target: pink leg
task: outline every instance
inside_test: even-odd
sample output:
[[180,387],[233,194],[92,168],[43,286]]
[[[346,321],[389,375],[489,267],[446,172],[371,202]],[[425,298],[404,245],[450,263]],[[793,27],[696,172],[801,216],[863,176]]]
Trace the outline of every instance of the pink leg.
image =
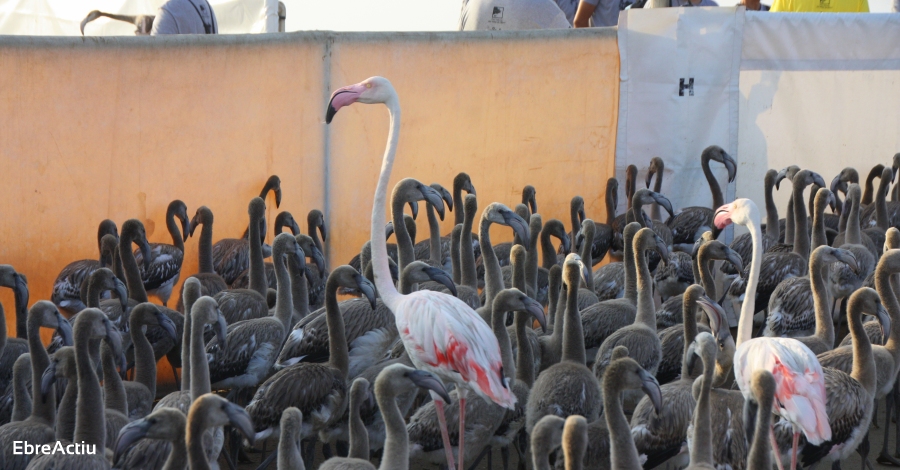
[[447,428],[446,418],[444,412],[444,403],[442,398],[431,391],[432,399],[435,404],[441,430],[443,443],[445,451],[448,467],[451,470],[454,466],[454,461]]
[[770,440],[774,457],[778,470],[784,470],[781,460],[780,456],[781,456],[774,433],[774,429],[771,425],[769,431],[770,436]]
[[797,460],[797,449],[799,441],[799,432],[795,431],[793,434],[792,442],[791,465],[791,470],[796,470]]
[[459,434],[458,457],[458,470],[464,470],[464,460],[465,456],[464,451],[465,421],[465,406],[467,394],[467,389],[463,387],[458,387],[458,396],[460,409],[459,412]]

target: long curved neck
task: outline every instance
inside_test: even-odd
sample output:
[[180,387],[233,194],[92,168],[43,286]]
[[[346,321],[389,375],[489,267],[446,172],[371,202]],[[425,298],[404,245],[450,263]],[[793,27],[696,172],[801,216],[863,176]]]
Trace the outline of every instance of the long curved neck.
[[47,396],[42,398],[40,377],[50,364],[50,359],[40,337],[40,321],[38,316],[34,315],[29,315],[27,319],[27,332],[29,351],[31,357],[32,371],[32,394],[33,400],[31,417],[42,419],[51,426],[54,422],[56,415],[56,398],[55,393],[48,393]]
[[568,360],[580,364],[585,364],[586,356],[584,345],[583,329],[578,308],[578,290],[579,284],[576,277],[574,282],[570,282],[567,286],[567,297],[563,338],[563,343],[562,360]]
[[191,359],[191,352],[192,324],[193,322],[191,312],[192,302],[185,300],[184,311],[184,319],[182,339],[182,346],[181,357],[182,361],[181,376],[181,391],[189,391],[191,387],[191,370],[192,366]]
[[772,415],[769,411],[772,406],[773,399],[770,395],[769,397],[761,397],[756,416],[755,430],[753,440],[749,452],[747,469],[752,470],[770,470],[772,466],[771,453],[769,443],[769,434],[771,423]]
[[689,365],[689,360],[688,353],[689,347],[696,337],[698,333],[696,318],[696,301],[685,293],[683,304],[683,324],[684,338],[683,357],[681,373],[682,379],[690,379],[691,375]]
[[637,304],[637,312],[635,320],[635,324],[642,324],[654,330],[656,329],[655,306],[653,299],[652,277],[650,273],[644,253],[647,247],[641,238],[636,237],[634,244],[635,248],[634,257],[634,262],[638,266],[637,273],[637,285],[638,289]]
[[466,213],[461,235],[460,240],[461,279],[463,285],[467,286],[473,289],[477,289],[477,273],[472,236],[472,230],[475,214],[473,209],[472,214]]
[[814,206],[813,219],[812,242],[811,251],[813,251],[820,246],[827,245],[827,239],[824,221],[824,215],[826,203],[825,203],[824,198],[817,198]]
[[196,419],[189,419],[187,426],[186,441],[188,453],[189,470],[210,470],[211,468],[206,456],[206,452],[203,446],[203,436],[208,427],[203,414],[197,413],[188,415]]
[[821,255],[814,254],[811,258],[809,264],[809,268],[816,320],[814,336],[820,340],[824,344],[829,346],[834,344],[835,334],[830,311],[831,305],[829,297],[829,292],[825,280],[825,273],[827,266],[821,258]]
[[857,198],[852,198],[851,207],[848,216],[848,220],[845,235],[845,243],[852,244],[861,244],[862,240],[861,238],[860,219],[860,204]]
[[[349,422],[349,450],[348,457],[365,460],[369,460],[370,456],[367,431],[364,424],[359,411],[360,404],[351,400],[351,410]],[[289,468],[287,467],[278,467],[281,468]]]
[[[558,341],[561,337],[564,325],[564,318],[563,311],[558,308],[558,303],[560,298],[561,284],[561,279],[558,274],[551,271],[548,275],[549,279],[548,284],[548,320],[552,325],[552,332],[550,336],[554,341]],[[557,351],[557,356],[560,354]]]
[[715,209],[724,205],[724,197],[720,186],[712,172],[709,166],[710,157],[704,154],[701,159],[701,164],[704,175],[707,181],[712,195],[713,201],[712,208]]
[[[31,382],[31,369],[30,355],[25,352],[16,362],[13,372],[13,408],[11,421],[21,421],[26,419],[31,412],[32,406],[32,402],[31,393],[28,389],[29,382]],[[25,361],[28,362],[20,367],[19,361]]]
[[347,380],[349,365],[348,349],[343,318],[339,308],[336,296],[339,285],[336,276],[331,276],[326,283],[326,295],[325,300],[326,314],[329,342],[329,364],[341,371],[344,381]]
[[765,202],[767,218],[766,219],[766,235],[771,238],[777,240],[779,233],[779,222],[777,206],[774,201],[773,195],[774,183],[770,178],[766,178],[765,185]]
[[805,204],[803,198],[803,191],[806,185],[801,177],[795,176],[792,196],[794,215],[794,229],[793,252],[800,255],[805,259],[809,259],[810,242],[808,232],[808,221]]
[[396,396],[379,390],[376,385],[376,398],[384,420],[386,435],[383,456],[379,470],[409,470],[409,452],[408,435],[404,419],[396,402]]
[[736,342],[736,346],[740,346],[743,341],[751,339],[753,324],[753,316],[755,313],[755,298],[758,284],[762,258],[761,231],[755,220],[750,220],[745,224],[751,234],[752,246],[752,251],[751,264],[743,303],[741,309],[738,327],[738,336]]
[[900,358],[900,301],[898,301],[891,279],[892,272],[886,262],[889,254],[885,254],[882,258],[876,271],[875,278],[876,288],[884,306],[891,318],[891,330],[888,339],[884,345],[885,348],[890,351],[893,356],[896,364]]
[[710,258],[705,250],[701,249],[694,264],[695,269],[698,271],[699,277],[699,282],[707,296],[713,299],[718,299],[716,283],[713,275],[710,269]]
[[69,379],[66,385],[64,393],[60,401],[56,424],[56,431],[55,436],[57,440],[73,440],[76,418],[75,414],[77,405],[78,391],[78,385],[77,374]]
[[[301,268],[296,265],[296,261],[289,259],[288,264],[290,268],[290,276],[292,303],[292,308],[297,314],[299,318],[303,318],[309,314],[309,304],[308,281],[305,273],[301,272]],[[288,324],[287,332],[290,333],[290,324]]]
[[170,441],[172,444],[172,450],[164,465],[163,470],[181,470],[187,468],[188,463],[184,427],[182,427],[172,438]]
[[792,244],[794,239],[795,229],[795,216],[794,209],[793,197],[789,198],[786,213],[785,227],[784,238],[784,243],[788,244]]
[[525,259],[525,281],[528,291],[524,288],[520,289],[524,292],[532,292],[532,296],[537,296],[538,253],[537,247],[542,227],[542,222],[539,214],[533,214],[530,218],[529,229],[530,227],[529,239]]
[[[886,194],[889,189],[891,179],[883,177],[889,175],[891,170],[887,170],[881,179],[878,192],[876,196],[875,204],[876,214],[876,223],[879,228],[883,230],[890,228],[890,222],[887,211]],[[898,201],[897,197],[898,193],[897,188],[900,188],[900,183],[899,181],[895,188],[893,201]]]
[[250,289],[259,293],[265,298],[267,295],[268,285],[265,272],[265,268],[262,250],[262,240],[260,228],[261,220],[255,217],[251,217],[249,229],[249,267]]
[[120,238],[119,247],[119,255],[121,259],[127,286],[129,298],[139,303],[147,302],[148,298],[141,278],[139,269],[133,253],[131,249],[131,245],[133,241],[131,237],[124,236]]
[[570,208],[570,218],[572,226],[572,231],[570,234],[570,241],[574,246],[574,240],[576,235],[580,229],[581,225],[581,221],[579,212],[577,206],[573,204]]
[[76,338],[75,347],[78,382],[78,393],[76,411],[76,420],[73,438],[75,442],[83,441],[88,444],[92,444],[102,450],[105,446],[105,414],[101,387],[95,371],[94,363],[91,359],[91,355],[99,355],[99,351],[89,351],[89,349],[99,348],[99,341],[92,341],[88,338]]
[[117,411],[124,415],[128,415],[127,402],[124,386],[116,368],[116,359],[109,348],[102,348],[101,355],[102,368],[104,376],[103,384],[105,408]]
[[[205,349],[204,334],[205,323],[195,318],[192,320],[191,329],[191,346],[190,393],[192,402],[204,394],[211,392],[211,388],[209,374],[209,368]],[[193,316],[193,311],[189,313]]]
[[715,364],[704,364],[704,373],[701,379],[701,388],[699,396],[696,403],[693,415],[693,434],[692,443],[690,451],[690,465],[705,464],[712,466],[714,464],[713,460],[710,403],[710,390],[712,383],[712,377]]
[[[651,220],[661,220],[661,213],[659,204],[654,202],[651,206]],[[656,173],[656,177],[654,185],[654,192],[661,193],[662,185],[662,179],[663,173],[661,169]]]
[[274,253],[273,262],[276,278],[277,288],[275,311],[275,317],[281,322],[284,327],[282,341],[286,339],[287,335],[291,330],[291,320],[293,313],[293,294],[292,290],[291,277],[285,265],[284,256],[280,253]]
[[544,227],[540,234],[540,243],[542,255],[542,267],[549,270],[557,262],[556,251],[551,240],[552,235],[547,227]]
[[[305,465],[301,456],[300,448],[297,444],[299,441],[292,436],[282,436],[279,441],[277,453],[277,468],[282,469],[305,470]],[[351,448],[351,453],[354,451]]]
[[462,233],[462,225],[456,225],[451,233],[450,253],[451,259],[452,279],[456,285],[461,285],[462,275],[460,245]]
[[860,203],[863,205],[867,205],[871,204],[873,199],[874,183],[874,178],[878,177],[880,172],[877,164],[869,173],[865,181],[864,189]]
[[585,265],[589,267],[589,268],[586,273],[585,288],[592,291],[594,290],[593,272],[591,268],[593,265],[592,250],[593,236],[594,230],[589,229],[585,231],[585,238],[580,255]]
[[29,293],[26,285],[22,290],[18,289],[14,289],[14,293],[16,318],[16,337],[22,339],[27,339],[27,335],[28,329],[27,325],[28,309],[28,301]]
[[506,322],[507,310],[503,308],[495,301],[492,311],[492,329],[499,343],[504,376],[510,380],[514,380],[516,376],[516,363],[513,357],[510,340],[506,326]]
[[485,286],[484,290],[485,296],[485,305],[491,304],[494,298],[499,291],[503,289],[503,284],[502,275],[498,260],[491,244],[489,230],[492,223],[487,219],[482,217],[479,230],[479,243],[481,248],[482,260],[484,268]]
[[516,356],[516,379],[522,382],[531,388],[535,380],[534,369],[534,352],[530,341],[527,335],[526,328],[530,319],[530,315],[526,312],[516,311],[514,319],[515,323],[518,352]]
[[426,213],[429,226],[430,238],[429,237],[430,243],[429,250],[431,260],[439,266],[443,265],[443,258],[441,248],[441,239],[439,221],[431,204],[426,204]]
[[874,397],[876,385],[877,385],[876,368],[871,343],[866,333],[862,323],[862,312],[858,311],[849,311],[849,327],[852,340],[853,358],[851,373],[851,377],[857,380],[870,395]]
[[204,221],[201,230],[199,242],[199,272],[204,273],[214,273],[213,257],[212,253],[213,221],[211,220]]
[[99,283],[91,282],[89,281],[87,291],[86,306],[89,308],[99,308],[100,306],[101,295],[104,290]]
[[615,384],[613,380],[603,380],[603,391],[604,413],[610,436],[610,454],[611,468],[620,469],[638,469],[642,467],[631,433],[630,428],[623,411],[621,400],[621,387]]
[[[144,323],[134,320],[130,326],[130,333],[134,347],[135,363],[135,381],[144,385],[150,390],[151,396],[155,397],[157,376],[155,355],[151,344],[147,338],[142,327]],[[203,357],[206,357],[204,352]]]
[[454,226],[464,223],[465,214],[464,207],[464,201],[462,195],[462,186],[454,181],[453,193],[452,198],[453,196],[454,207],[457,208],[454,214]]
[[625,286],[624,297],[633,305],[637,305],[638,300],[637,279],[637,270],[632,242],[633,242],[633,235],[631,239],[627,237],[624,241],[623,254],[624,279],[623,281]]
[[[397,306],[402,298],[392,282],[388,262],[386,243],[384,239],[385,213],[385,203],[390,176],[399,136],[400,124],[400,108],[397,99],[392,99],[388,105],[390,116],[390,129],[381,171],[377,185],[373,205],[373,215],[370,230],[370,235],[372,242],[372,257],[375,281],[375,285],[382,299],[391,311],[397,314]],[[398,228],[395,222],[395,233]]]
[[172,207],[167,210],[166,221],[167,229],[172,238],[174,246],[184,253],[185,249],[183,238],[182,234],[175,219],[175,211]]

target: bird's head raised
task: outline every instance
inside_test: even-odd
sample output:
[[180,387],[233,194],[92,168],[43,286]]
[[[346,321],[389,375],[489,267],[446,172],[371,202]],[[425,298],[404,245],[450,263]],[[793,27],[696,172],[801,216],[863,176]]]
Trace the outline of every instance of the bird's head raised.
[[374,76],[356,84],[343,87],[335,91],[332,95],[326,113],[326,123],[330,123],[337,111],[343,107],[347,106],[356,102],[367,104],[383,103],[387,104],[397,99],[397,95],[390,81],[382,77]]
[[752,200],[744,198],[740,198],[729,204],[723,205],[716,210],[714,218],[714,222],[717,228],[722,229],[731,224],[735,223],[746,226],[749,222],[758,223],[759,217],[758,208]]

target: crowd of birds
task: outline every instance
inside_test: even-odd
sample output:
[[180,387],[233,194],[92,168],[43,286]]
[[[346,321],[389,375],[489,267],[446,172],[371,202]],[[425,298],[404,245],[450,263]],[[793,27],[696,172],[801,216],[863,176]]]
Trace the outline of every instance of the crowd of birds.
[[[664,162],[655,157],[647,170],[646,189],[636,189],[638,169],[629,166],[625,183],[628,212],[616,215],[619,183],[613,177],[606,182],[606,224],[586,218],[582,196],[571,199],[571,225],[539,215],[535,188],[526,185],[514,210],[496,201],[479,211],[475,187],[467,173],[456,175],[451,190],[406,177],[390,194],[391,222],[386,223],[387,190],[400,132],[400,102],[389,80],[374,77],[333,92],[325,122],[351,103],[384,104],[390,113],[390,132],[373,204],[371,238],[349,264],[329,269],[324,260],[325,215],[316,209],[308,214],[306,235],[288,211],[277,214],[273,244],[266,245],[266,200],[274,193],[276,208],[281,201],[281,181],[273,175],[248,206],[249,224],[242,238],[213,240],[213,212],[204,205],[189,219],[186,204],[173,200],[165,216],[173,244],[150,244],[141,221],[101,222],[98,232],[99,259],[72,262],[58,276],[50,299],[30,305],[27,278],[9,265],[0,266],[0,285],[15,292],[16,338],[7,338],[5,316],[0,318],[0,469],[198,469],[239,466],[251,453],[261,452],[259,468],[355,469],[476,468],[499,451],[506,470],[515,451],[518,468],[633,469],[672,465],[694,469],[765,469],[841,463],[856,452],[870,469],[868,435],[877,401],[884,398],[887,411],[879,463],[900,464],[887,448],[900,370],[900,184],[887,201],[900,159],[872,169],[861,192],[858,171],[846,167],[827,188],[822,176],[809,169],[770,170],[765,176],[765,225],[751,199],[726,203],[710,164],[724,164],[730,183],[736,176],[736,162],[719,146],[705,148],[700,159],[713,198],[711,207],[686,207],[677,212],[661,192]],[[167,308],[181,274],[185,241],[199,229],[199,272],[187,277],[175,309]],[[157,364],[164,356],[172,366],[178,391],[157,397]],[[785,219],[780,219],[772,194],[785,183],[792,192]],[[87,450],[78,454],[21,452],[22,443]],[[494,223],[512,229],[514,242],[492,245],[489,231]],[[430,236],[415,243],[419,203],[424,205]],[[727,245],[716,238],[731,223],[748,230]],[[453,233],[442,235],[438,226],[447,208],[455,212]],[[41,341],[41,328],[55,331],[48,347]],[[722,305],[728,302],[740,313],[733,321]],[[607,255],[615,261],[593,269]]]

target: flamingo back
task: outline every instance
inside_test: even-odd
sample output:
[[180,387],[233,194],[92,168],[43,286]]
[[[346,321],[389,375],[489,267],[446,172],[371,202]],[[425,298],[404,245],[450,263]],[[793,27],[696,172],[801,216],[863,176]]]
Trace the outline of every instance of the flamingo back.
[[735,379],[745,398],[751,398],[750,378],[755,370],[767,370],[773,374],[776,382],[776,405],[773,411],[800,428],[810,443],[817,445],[830,439],[832,435],[826,411],[826,403],[825,380],[822,368],[817,358],[809,348],[799,341],[789,338],[755,338],[741,344],[735,354]]
[[455,297],[434,291],[418,291],[403,297],[394,310],[397,328],[410,359],[417,368],[433,372],[444,380],[455,382],[472,390],[483,398],[509,409],[513,410],[516,400],[504,377],[498,341],[490,328],[478,314],[462,301]]

